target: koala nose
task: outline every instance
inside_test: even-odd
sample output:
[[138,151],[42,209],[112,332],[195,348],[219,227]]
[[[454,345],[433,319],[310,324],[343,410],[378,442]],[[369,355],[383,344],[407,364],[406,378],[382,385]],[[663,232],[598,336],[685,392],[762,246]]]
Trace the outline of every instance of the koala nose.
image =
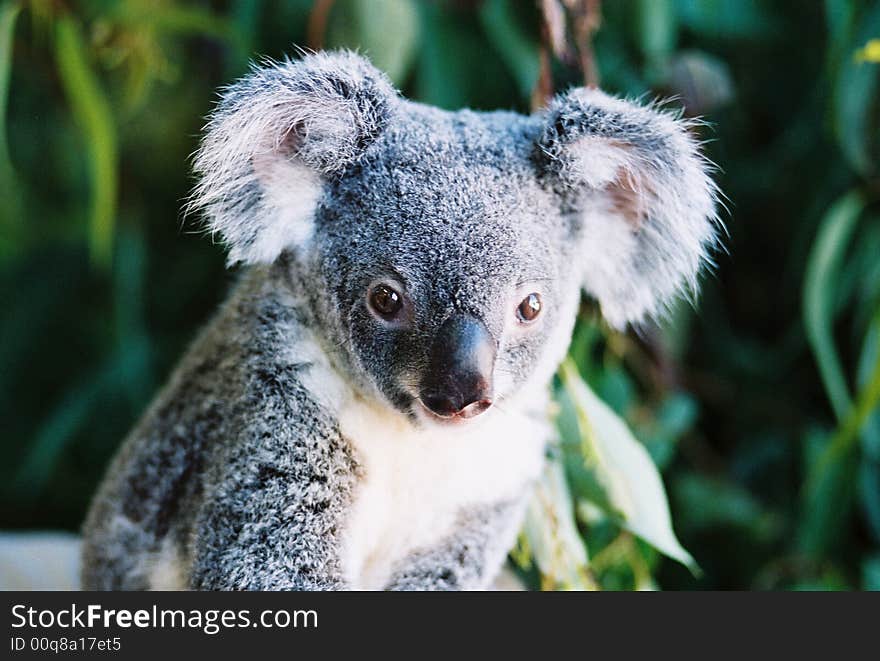
[[471,418],[483,412],[491,406],[493,391],[492,375],[494,367],[496,349],[494,340],[484,324],[472,316],[457,314],[445,321],[434,340],[428,368],[420,386],[420,397],[424,405],[434,413],[442,417],[452,417]]

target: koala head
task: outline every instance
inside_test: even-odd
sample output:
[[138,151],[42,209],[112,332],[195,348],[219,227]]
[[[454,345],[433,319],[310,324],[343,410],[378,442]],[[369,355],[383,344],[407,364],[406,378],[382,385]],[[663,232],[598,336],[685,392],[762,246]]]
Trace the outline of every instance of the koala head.
[[546,385],[566,350],[582,290],[596,298],[608,323],[619,328],[658,315],[680,292],[695,291],[697,275],[716,239],[715,188],[686,123],[659,110],[612,98],[597,90],[575,89],[556,98],[547,109],[530,117],[508,112],[449,112],[401,99],[384,76],[360,56],[345,52],[309,55],[298,61],[263,64],[225,91],[194,162],[199,179],[190,207],[203,211],[209,228],[228,245],[230,262],[287,265],[309,303],[314,325],[348,370],[353,381],[419,423],[461,423],[537,384]]

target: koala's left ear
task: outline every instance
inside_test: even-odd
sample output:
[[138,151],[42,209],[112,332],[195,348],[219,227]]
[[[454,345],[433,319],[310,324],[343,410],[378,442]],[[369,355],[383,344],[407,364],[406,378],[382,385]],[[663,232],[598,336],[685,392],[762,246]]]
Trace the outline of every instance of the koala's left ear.
[[697,276],[717,238],[718,222],[715,210],[717,188],[708,175],[709,166],[684,121],[650,106],[641,106],[609,96],[597,90],[578,88],[556,98],[547,109],[539,142],[539,156],[548,175],[576,218],[584,289],[598,300],[604,316],[611,325],[620,328],[648,317],[658,317],[679,293],[696,290]]
[[219,105],[208,121],[205,136],[194,158],[194,172],[200,177],[188,204],[188,211],[203,211],[210,231],[219,235],[229,250],[229,262],[271,263],[284,249],[304,245],[312,234],[313,216],[327,179],[342,174],[377,139],[398,96],[388,79],[365,59],[349,51],[312,53],[297,61],[269,62],[254,66],[250,73],[223,91]]

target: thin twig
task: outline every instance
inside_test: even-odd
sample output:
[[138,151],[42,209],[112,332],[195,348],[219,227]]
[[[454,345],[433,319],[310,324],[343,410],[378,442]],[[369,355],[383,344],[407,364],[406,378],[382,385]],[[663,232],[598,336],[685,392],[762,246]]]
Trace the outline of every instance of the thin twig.
[[585,85],[592,88],[598,87],[600,82],[599,74],[592,43],[594,34],[598,31],[601,24],[601,0],[566,0],[573,15],[573,32],[579,57],[579,62]]
[[310,12],[307,28],[307,42],[309,47],[316,51],[323,48],[329,15],[335,0],[315,0],[311,13]]
[[[551,54],[567,66],[576,67],[580,70],[585,86],[595,88],[599,86],[600,79],[593,48],[593,38],[601,24],[601,0],[537,0],[541,16],[541,46],[539,50],[539,76],[532,94],[531,104],[534,111],[546,106],[555,91],[552,74]],[[574,42],[574,47],[571,46],[570,37]]]
[[[539,51],[539,76],[532,94],[531,101],[531,107],[533,111],[546,107],[553,94],[554,89],[552,78],[552,73],[548,46],[543,42]],[[544,41],[543,37],[544,31],[542,29],[542,42]]]

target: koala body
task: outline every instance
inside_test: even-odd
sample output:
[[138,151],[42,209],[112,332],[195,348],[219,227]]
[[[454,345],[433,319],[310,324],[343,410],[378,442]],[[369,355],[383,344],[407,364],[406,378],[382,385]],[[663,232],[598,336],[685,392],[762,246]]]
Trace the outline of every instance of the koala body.
[[597,299],[608,322],[619,327],[659,313],[680,291],[690,288],[716,237],[714,185],[685,124],[668,114],[584,89],[572,90],[535,115],[443,111],[402,99],[366,60],[350,53],[326,53],[259,67],[225,91],[194,162],[200,178],[191,203],[229,248],[230,261],[248,265],[233,293],[195,343],[118,454],[95,500],[85,526],[83,587],[94,589],[480,589],[492,582],[515,538],[527,499],[554,437],[548,406],[548,384],[568,348],[582,289]]

